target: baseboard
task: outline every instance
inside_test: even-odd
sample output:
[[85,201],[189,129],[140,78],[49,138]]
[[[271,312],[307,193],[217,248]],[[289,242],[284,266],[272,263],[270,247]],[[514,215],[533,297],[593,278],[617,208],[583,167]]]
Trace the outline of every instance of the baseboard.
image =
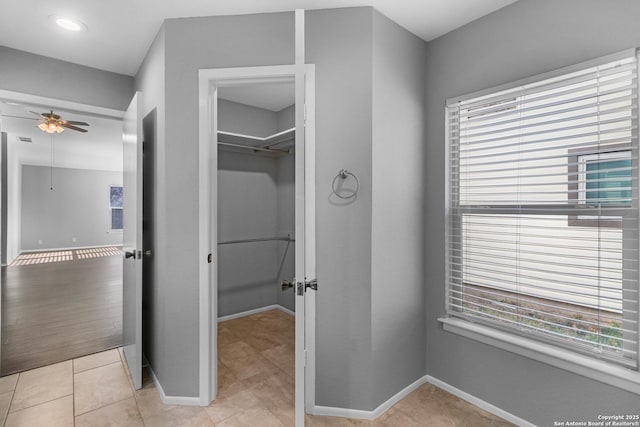
[[164,391],[151,366],[149,364],[148,368],[155,386],[159,394],[161,400],[164,404],[171,405],[201,406],[200,398],[198,397],[171,396],[167,396]]
[[495,406],[489,403],[463,391],[451,385],[431,376],[426,376],[426,382],[427,382],[448,392],[482,409],[506,420],[520,427],[536,427],[535,425]]
[[368,411],[352,409],[335,407],[317,406],[317,404],[314,408],[312,415],[323,416],[329,416],[347,418],[369,420],[373,420],[373,411]]
[[372,420],[380,416],[405,397],[427,382],[427,375],[415,381],[397,393],[372,411],[367,411],[344,408],[317,406],[314,407],[314,415],[343,417],[359,419]]
[[314,406],[313,415],[327,416],[331,416],[357,419],[372,420],[380,416],[401,400],[425,383],[429,383],[446,391],[484,410],[502,418],[520,427],[536,427],[535,425],[465,392],[431,376],[427,375],[417,380],[396,394],[372,411],[367,411],[344,408],[319,406]]
[[272,305],[261,307],[254,309],[242,312],[220,317],[218,317],[218,322],[222,322],[239,318],[277,309],[292,316],[296,314],[292,311],[278,304],[272,304]]
[[281,305],[277,304],[274,306],[276,306],[275,308],[291,316],[294,316],[295,318],[295,312]]
[[19,253],[14,256],[14,257],[10,259],[8,258],[6,263],[1,265],[3,266],[1,267],[7,267],[11,265],[17,258],[19,255]]

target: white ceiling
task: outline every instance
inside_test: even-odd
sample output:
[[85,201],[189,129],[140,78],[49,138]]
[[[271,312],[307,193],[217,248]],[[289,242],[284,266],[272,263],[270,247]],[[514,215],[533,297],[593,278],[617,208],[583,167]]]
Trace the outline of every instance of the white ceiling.
[[[9,47],[105,70],[131,75],[136,73],[152,41],[164,20],[169,18],[240,14],[311,9],[357,6],[373,6],[388,17],[423,39],[428,41],[511,3],[516,0],[267,0],[179,0],[113,0],[106,2],[79,0],[3,0],[0,16],[0,44]],[[81,20],[89,27],[86,33],[70,33],[56,27],[48,18],[52,15],[62,15]]]
[[[122,171],[122,121],[72,112],[51,106],[56,114],[67,120],[83,121],[89,123],[88,132],[84,133],[68,130],[54,135],[53,144],[53,165],[57,167],[118,171]],[[0,126],[3,132],[7,132],[10,146],[17,151],[20,162],[24,164],[49,166],[51,162],[51,135],[41,131],[36,127],[38,120],[5,117],[0,116]],[[40,113],[49,111],[41,106],[25,105],[10,105],[0,100],[0,114],[24,117],[35,117],[30,111]],[[28,137],[32,139],[31,144],[17,141],[17,136]]]

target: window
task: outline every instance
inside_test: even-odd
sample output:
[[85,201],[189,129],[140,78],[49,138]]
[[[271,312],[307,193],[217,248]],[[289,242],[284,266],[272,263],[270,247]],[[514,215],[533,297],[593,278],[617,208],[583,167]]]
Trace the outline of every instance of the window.
[[637,77],[635,54],[628,54],[580,69],[555,73],[509,88],[450,101],[447,106],[447,133],[449,156],[447,231],[447,317],[462,320],[638,370],[638,204]]
[[123,228],[123,187],[116,185],[111,185],[109,189],[110,191],[110,200],[109,204],[110,214],[110,231],[121,231]]
[[600,154],[582,155],[578,157],[580,191],[579,196],[579,203],[592,205],[616,203],[630,205],[632,198],[632,177],[631,173],[632,169],[631,153],[628,149],[624,151],[614,152]]
[[[632,171],[631,152],[628,147],[621,146],[617,148],[609,147],[611,151],[598,153],[597,147],[593,147],[593,153],[570,156],[568,164],[569,169],[569,197],[570,201],[596,208],[598,203],[609,204],[615,203],[630,206],[632,199]],[[617,217],[581,215],[577,216],[569,216],[568,223],[572,226],[584,226],[621,228],[622,224]]]

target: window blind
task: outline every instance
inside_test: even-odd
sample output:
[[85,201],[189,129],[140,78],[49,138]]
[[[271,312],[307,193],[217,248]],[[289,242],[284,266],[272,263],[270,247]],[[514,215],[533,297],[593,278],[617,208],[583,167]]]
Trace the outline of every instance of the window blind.
[[450,103],[447,107],[447,133],[449,156],[449,203],[447,217],[447,310],[449,315],[486,324],[638,369],[638,184],[637,83],[636,58],[634,54],[583,69],[573,70],[508,89]]

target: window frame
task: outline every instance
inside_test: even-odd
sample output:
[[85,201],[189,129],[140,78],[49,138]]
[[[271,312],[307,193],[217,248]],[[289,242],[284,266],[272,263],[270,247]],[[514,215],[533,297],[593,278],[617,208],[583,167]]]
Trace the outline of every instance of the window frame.
[[[445,192],[446,197],[445,212],[446,229],[445,236],[445,305],[446,315],[437,318],[445,331],[456,334],[508,351],[600,381],[640,395],[640,362],[636,362],[636,366],[632,368],[603,359],[594,358],[569,348],[542,341],[499,328],[494,325],[488,326],[463,317],[451,316],[449,302],[452,283],[450,279],[450,250],[452,242],[451,230],[452,212],[452,196],[457,197],[459,193],[452,182],[451,163],[450,106],[466,100],[477,99],[578,71],[594,67],[625,58],[634,57],[637,65],[639,60],[636,49],[631,49],[622,52],[536,76],[459,97],[448,99],[445,111],[445,157],[446,181]],[[636,142],[634,157],[637,158],[638,118],[637,98],[633,121],[636,129],[633,136]],[[460,218],[465,213],[483,210],[484,206],[459,208]],[[638,358],[640,358],[640,342],[633,346]],[[585,221],[580,215],[575,221]],[[639,321],[636,325],[640,337]],[[640,70],[636,69],[636,80]],[[509,208],[506,206],[496,206],[500,208]],[[634,287],[638,288],[637,279]],[[628,144],[626,150],[615,151],[629,151]]]
[[[586,170],[581,170],[582,160],[587,157],[613,157],[619,153],[628,153],[631,159],[632,149],[628,144],[619,144],[610,146],[604,151],[598,151],[598,147],[594,146],[592,150],[587,152],[583,149],[573,150],[569,150],[569,154],[576,154],[568,157],[568,167],[569,179],[568,188],[570,201],[575,200],[575,204],[586,205]],[[568,225],[579,227],[591,227],[622,228],[622,221],[609,221],[604,224],[588,215],[568,216]]]

